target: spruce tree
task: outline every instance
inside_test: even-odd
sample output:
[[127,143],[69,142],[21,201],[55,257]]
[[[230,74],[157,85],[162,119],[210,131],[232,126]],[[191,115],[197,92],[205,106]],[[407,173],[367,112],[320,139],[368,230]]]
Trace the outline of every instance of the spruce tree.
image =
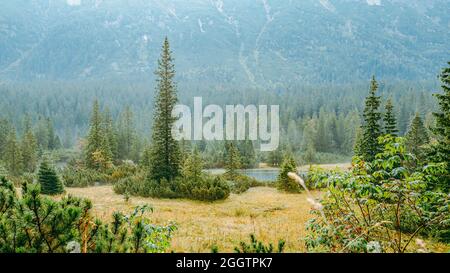
[[410,111],[408,110],[408,106],[406,102],[402,101],[400,103],[398,119],[398,123],[399,135],[405,135],[408,128],[409,123],[412,117]]
[[344,132],[343,149],[342,149],[344,154],[349,155],[354,151],[360,138],[359,137],[361,134],[361,126],[360,128],[361,123],[360,116],[358,111],[353,111],[346,116],[344,122]]
[[318,152],[326,152],[330,150],[333,145],[333,142],[331,133],[330,128],[328,125],[328,116],[326,113],[324,108],[321,108],[320,111],[318,121],[317,131],[315,139],[315,146]]
[[64,192],[64,188],[62,183],[56,172],[49,162],[49,161],[45,156],[40,166],[38,174],[38,180],[41,186],[41,193],[49,195],[53,195],[62,193]]
[[[113,154],[111,150],[111,146],[110,141],[107,134],[105,133],[102,139],[101,145],[100,149],[95,152],[94,154],[94,158],[97,164],[100,168],[100,169],[105,170],[109,168],[113,165]],[[103,127],[103,132],[105,132],[104,128]]]
[[434,186],[442,189],[448,193],[450,190],[450,62],[447,62],[449,66],[443,69],[439,77],[441,81],[441,88],[443,89],[443,93],[435,95],[438,101],[439,109],[441,111],[433,113],[433,114],[436,119],[436,123],[432,130],[433,133],[436,137],[436,143],[432,147],[428,153],[429,161],[437,163],[445,163],[447,168],[447,173],[441,176],[439,184]]
[[11,129],[11,125],[10,125],[8,120],[4,119],[0,119],[0,161],[4,160],[5,158],[7,144]]
[[176,87],[174,81],[175,72],[168,39],[166,37],[162,49],[161,57],[158,62],[158,68],[156,72],[157,82],[155,103],[153,124],[152,131],[151,156],[149,170],[149,178],[158,181],[165,178],[169,181],[178,176],[180,171],[180,152],[178,142],[173,138],[172,131],[176,118],[172,116],[172,111],[177,102]]
[[306,122],[303,132],[302,145],[302,150],[304,151],[303,156],[305,163],[311,163],[315,161],[316,157],[316,143],[317,145],[316,138],[318,134],[318,133],[316,129],[316,124],[314,119],[310,119],[310,120]]
[[71,147],[72,147],[73,143],[73,139],[71,127],[66,127],[64,131],[64,135],[63,144],[62,146],[67,149]]
[[372,161],[375,157],[381,150],[381,146],[378,142],[378,138],[381,134],[380,119],[381,121],[381,114],[379,111],[380,101],[380,97],[375,94],[378,88],[378,84],[373,75],[371,83],[369,94],[365,101],[365,107],[363,115],[364,121],[362,127],[362,144],[359,148],[358,155],[362,156],[366,161]]
[[284,159],[280,168],[280,172],[277,179],[277,186],[279,190],[289,192],[297,192],[301,191],[301,187],[300,186],[297,182],[293,180],[288,177],[288,173],[291,172],[297,173],[297,168],[296,163],[292,155],[288,154],[284,157]]
[[117,134],[118,150],[118,159],[132,159],[133,149],[136,147],[137,137],[134,121],[133,113],[130,107],[126,106],[125,110],[121,114],[118,121],[118,130]]
[[225,155],[226,159],[225,160],[225,174],[226,178],[231,180],[237,177],[238,176],[238,172],[237,172],[241,167],[241,159],[239,151],[233,142],[227,142],[225,145],[226,152]]
[[252,141],[248,139],[239,142],[238,149],[241,156],[241,162],[242,168],[250,168],[255,166],[256,162],[256,157],[255,152]]
[[354,144],[353,148],[355,156],[356,155],[362,155],[363,151],[363,131],[362,127],[360,127],[356,129],[355,136]]
[[406,135],[406,142],[405,144],[407,151],[415,155],[421,162],[424,158],[424,150],[423,145],[429,142],[429,137],[426,129],[423,124],[422,120],[418,112],[412,121],[409,129]]
[[40,152],[42,152],[49,149],[49,132],[48,128],[47,119],[39,115],[35,130],[35,134]]
[[[107,158],[111,161],[116,161],[118,158],[118,153],[117,134],[116,129],[114,126],[111,115],[109,109],[110,108],[105,108],[105,109],[103,113],[103,123],[104,137],[105,137],[103,145],[104,145],[103,151],[107,151]],[[104,146],[107,145],[107,147]]]
[[17,142],[16,133],[14,128],[12,128],[9,134],[6,145],[5,150],[5,156],[4,160],[6,164],[7,169],[9,173],[10,174],[15,176],[20,175],[23,171],[23,164],[22,155],[19,143]]
[[330,136],[330,148],[332,148],[332,151],[337,152],[342,152],[342,148],[344,141],[344,130],[345,126],[344,121],[342,116],[338,118],[334,112],[332,112],[329,117],[328,128],[329,126]]
[[398,134],[397,123],[394,111],[394,107],[392,103],[392,100],[389,98],[386,103],[385,108],[385,112],[383,117],[384,127],[384,132],[385,134],[389,134],[395,137]]
[[36,167],[38,158],[37,149],[38,149],[37,145],[37,141],[32,130],[30,117],[27,114],[24,120],[24,132],[22,138],[21,147],[22,155],[22,159],[24,171],[29,172],[34,172]]
[[50,118],[46,118],[45,123],[46,123],[46,127],[48,139],[47,149],[50,150],[52,150],[59,149],[61,145],[60,141],[54,130],[53,124]]
[[106,168],[110,164],[111,160],[111,152],[108,138],[105,133],[104,125],[99,105],[97,100],[95,100],[93,106],[90,122],[90,126],[88,135],[87,140],[87,144],[85,150],[85,158],[86,166],[90,168],[99,169]]
[[273,151],[269,152],[268,157],[267,159],[269,164],[272,166],[278,166],[282,163],[283,157],[281,150],[281,148],[279,148]]
[[202,176],[203,162],[197,147],[194,147],[193,151],[192,152],[187,158],[184,162],[182,169],[182,177],[193,182],[199,182]]
[[[180,164],[183,166],[186,160],[191,154],[191,147],[190,142],[186,140],[184,138],[180,140],[180,152],[181,160]],[[198,150],[197,146],[193,146],[195,147],[193,148]]]

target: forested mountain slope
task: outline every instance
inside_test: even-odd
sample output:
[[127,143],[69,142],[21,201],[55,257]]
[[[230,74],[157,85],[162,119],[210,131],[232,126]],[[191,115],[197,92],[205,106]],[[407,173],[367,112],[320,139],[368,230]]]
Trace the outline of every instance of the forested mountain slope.
[[450,39],[450,2],[446,0],[366,0],[245,0],[197,0],[193,1],[175,0],[170,1],[152,0],[113,1],[91,0],[8,0],[0,2],[0,82],[42,79],[51,80],[105,79],[114,78],[137,80],[151,77],[163,37],[167,35],[172,43],[179,80],[185,84],[227,86],[231,84],[267,88],[281,88],[300,83],[345,83],[369,79],[372,74],[384,79],[420,80],[434,78],[448,58]]

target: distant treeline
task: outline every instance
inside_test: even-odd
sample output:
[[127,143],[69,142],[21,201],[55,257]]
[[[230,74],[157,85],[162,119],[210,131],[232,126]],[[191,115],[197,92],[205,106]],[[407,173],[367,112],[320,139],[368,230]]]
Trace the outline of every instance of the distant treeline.
[[[223,86],[179,86],[178,90],[180,103],[191,105],[195,96],[202,96],[204,105],[211,104],[225,105],[230,104],[259,104],[280,105],[280,117],[281,135],[280,151],[270,154],[257,155],[262,160],[271,161],[275,165],[279,164],[280,156],[275,153],[289,151],[305,162],[340,161],[343,156],[352,156],[356,131],[361,122],[363,102],[369,88],[369,80],[365,83],[360,83],[345,85],[292,86],[277,90],[265,90],[257,88],[227,88]],[[0,85],[1,98],[0,103],[0,118],[10,121],[16,129],[19,136],[24,133],[24,116],[29,115],[32,124],[39,124],[39,120],[51,119],[56,133],[63,147],[70,148],[76,145],[87,133],[93,100],[98,99],[102,107],[107,108],[113,120],[119,122],[121,113],[128,107],[132,112],[137,136],[145,142],[149,139],[153,109],[154,83],[150,81],[137,83],[95,82],[57,82],[51,83],[37,82],[22,84],[6,84]],[[383,98],[382,107],[390,97],[394,106],[394,113],[397,119],[399,134],[404,136],[416,112],[422,117],[426,127],[432,120],[430,112],[437,108],[432,96],[439,88],[437,81],[421,82],[385,82],[381,79],[379,83],[379,93]],[[215,162],[213,153],[225,143],[200,143],[200,150],[210,159]],[[307,148],[313,148],[316,156],[312,157],[311,151]],[[326,155],[339,155],[339,157]]]

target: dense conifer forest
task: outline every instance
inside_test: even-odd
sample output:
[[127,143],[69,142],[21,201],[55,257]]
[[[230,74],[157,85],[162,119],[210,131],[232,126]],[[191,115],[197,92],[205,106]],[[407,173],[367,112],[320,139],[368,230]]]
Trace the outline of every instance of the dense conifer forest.
[[[238,63],[243,70],[214,66],[212,59],[202,72],[193,72],[186,63],[191,55],[172,32],[161,39],[157,54],[140,55],[140,61],[152,63],[137,71],[121,73],[118,64],[112,65],[112,70],[91,68],[76,77],[77,67],[92,57],[80,58],[57,74],[58,63],[46,68],[37,52],[45,56],[47,36],[28,52],[17,44],[0,45],[0,253],[117,253],[224,252],[247,253],[312,252],[364,253],[450,252],[450,65],[437,38],[434,44],[417,41],[417,48],[406,50],[405,45],[385,38],[378,48],[368,35],[354,36],[351,20],[345,22],[344,40],[332,36],[341,45],[350,39],[362,45],[361,36],[370,40],[365,48],[371,56],[378,52],[398,51],[398,58],[365,61],[356,66],[346,57],[333,56],[353,69],[355,78],[341,71],[332,58],[324,62],[321,54],[299,54],[288,40],[282,39],[285,51],[274,49],[282,43],[269,45],[265,31],[279,41],[276,30],[270,28],[277,13],[272,13],[268,2],[262,0],[267,21],[257,37],[253,57],[260,73],[254,75],[239,29],[239,22],[224,12],[222,1],[212,1],[214,9],[224,16],[241,43]],[[173,129],[181,118],[173,114],[179,105],[195,109],[195,97],[201,97],[203,104],[225,109],[232,105],[279,106],[279,146],[269,152],[260,148],[264,138],[251,139],[251,126],[257,127],[261,135],[262,118],[251,120],[251,110],[243,113],[242,127],[245,137],[228,137],[207,141],[204,131],[199,139],[178,138]],[[45,27],[56,16],[50,3],[46,10],[35,2],[34,7],[49,21],[36,22],[36,28],[44,28],[47,35],[56,31]],[[347,1],[337,8],[329,1],[307,2],[307,10],[324,9],[334,14],[349,6]],[[101,2],[67,1],[60,9],[80,7],[80,13],[98,8]],[[279,62],[260,59],[258,49],[285,61],[286,71],[267,73]],[[373,16],[371,8],[387,8],[379,1],[363,1],[354,6]],[[197,21],[201,34],[214,24],[212,18]],[[0,22],[0,35],[13,33],[15,28]],[[303,79],[294,71],[301,62],[299,55],[303,55]],[[337,50],[336,46],[313,46],[321,52]],[[20,54],[20,59],[4,68],[2,62]],[[217,125],[228,121],[228,112],[220,114]],[[179,19],[172,8],[169,15],[188,23],[189,16]],[[106,21],[105,27],[121,25],[120,19],[116,22]],[[420,56],[414,65],[406,53]],[[410,12],[418,7],[399,1]],[[14,5],[0,4],[14,15]],[[440,20],[434,19],[432,28],[441,29]],[[127,60],[132,57],[119,54],[110,57]],[[419,11],[430,9],[428,5],[418,3]],[[94,62],[97,66],[104,63],[101,56]],[[201,108],[200,123],[207,119]],[[386,26],[384,31],[393,36],[393,30]],[[433,48],[421,55],[416,50]],[[161,20],[158,26],[164,30],[167,26]],[[432,71],[439,71],[435,78],[428,75]],[[363,25],[363,18],[351,18]],[[400,13],[392,6],[392,14]],[[271,115],[270,125],[276,124]],[[396,1],[385,1],[388,6]],[[416,31],[422,37],[429,35]]]

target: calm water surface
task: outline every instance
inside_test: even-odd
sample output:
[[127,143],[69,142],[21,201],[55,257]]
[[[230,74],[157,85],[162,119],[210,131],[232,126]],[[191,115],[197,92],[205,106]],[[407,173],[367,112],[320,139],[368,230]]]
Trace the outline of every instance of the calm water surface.
[[[260,181],[268,182],[269,181],[274,181],[276,180],[279,173],[279,169],[275,168],[270,168],[272,169],[250,169],[240,170],[240,173],[244,174],[250,177],[252,177]],[[212,174],[221,174],[225,172],[225,170],[223,169],[208,169],[204,171],[206,171]]]

